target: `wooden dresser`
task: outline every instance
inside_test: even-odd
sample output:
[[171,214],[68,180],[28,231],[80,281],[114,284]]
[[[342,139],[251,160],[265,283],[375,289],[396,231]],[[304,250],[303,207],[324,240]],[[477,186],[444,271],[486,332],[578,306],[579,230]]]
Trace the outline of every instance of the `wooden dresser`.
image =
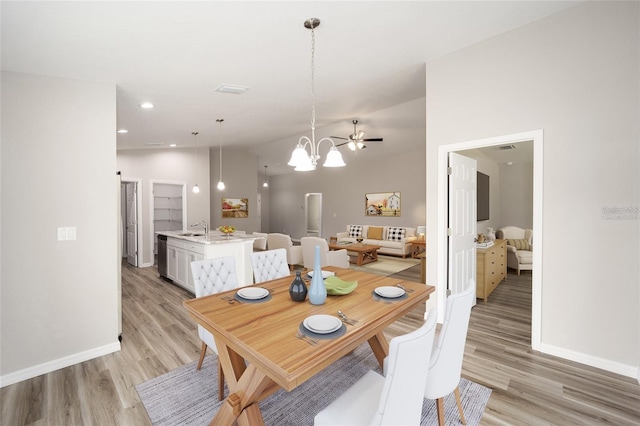
[[476,275],[476,297],[482,299],[486,302],[488,297],[502,280],[506,279],[507,263],[506,240],[502,239],[496,239],[494,245],[485,249],[477,248],[476,251],[477,258]]

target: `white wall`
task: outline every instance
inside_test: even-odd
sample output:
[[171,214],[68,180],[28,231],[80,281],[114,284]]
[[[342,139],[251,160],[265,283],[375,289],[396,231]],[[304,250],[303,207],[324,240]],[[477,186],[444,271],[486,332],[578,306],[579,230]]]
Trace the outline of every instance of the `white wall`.
[[[1,230],[1,321],[0,373],[3,386],[115,351],[119,350],[117,309],[118,219],[115,151],[116,147],[116,102],[114,85],[2,72],[2,120],[1,197],[2,207]],[[72,241],[57,241],[57,227],[76,227],[77,238]]]
[[500,193],[500,198],[498,206],[500,213],[500,222],[497,228],[510,225],[517,226],[526,229],[531,229],[533,225],[533,162],[526,162],[524,163],[515,163],[511,166],[505,165],[499,165],[500,180],[498,189]]
[[496,230],[500,227],[501,219],[501,211],[500,206],[502,194],[500,188],[501,177],[499,165],[479,150],[461,151],[458,153],[477,160],[477,170],[489,176],[489,204],[490,202],[489,220],[478,221],[476,231],[479,235],[481,233],[486,235],[488,226]]
[[[210,190],[209,179],[209,150],[205,148],[199,148],[196,156],[193,149],[132,150],[122,150],[117,152],[117,167],[121,172],[123,178],[142,179],[142,188],[140,194],[142,198],[142,215],[143,241],[140,243],[143,251],[143,266],[153,265],[153,247],[151,243],[150,209],[151,199],[151,180],[175,183],[187,183],[187,226],[206,219],[210,224],[209,197]],[[192,186],[197,182],[200,189],[198,194],[192,193]]]
[[[609,206],[636,206],[640,205],[639,100],[640,4],[635,2],[585,2],[566,11],[457,52],[427,65],[427,168],[436,171],[438,147],[442,145],[539,129],[544,129],[544,180],[543,215],[541,340],[544,351],[638,378],[640,354],[640,269],[640,229],[638,220],[603,220],[602,209]],[[436,232],[438,176],[430,172],[427,177],[428,253],[427,282],[433,282],[437,274]]]

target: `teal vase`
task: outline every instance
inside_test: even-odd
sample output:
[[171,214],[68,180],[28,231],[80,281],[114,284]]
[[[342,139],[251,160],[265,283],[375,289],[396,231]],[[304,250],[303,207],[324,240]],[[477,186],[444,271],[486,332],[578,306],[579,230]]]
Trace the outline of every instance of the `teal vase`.
[[310,303],[314,305],[321,305],[325,303],[327,295],[327,293],[323,278],[322,273],[320,262],[320,247],[316,245],[315,249],[314,266],[313,276],[311,280],[311,284],[309,289],[308,296]]

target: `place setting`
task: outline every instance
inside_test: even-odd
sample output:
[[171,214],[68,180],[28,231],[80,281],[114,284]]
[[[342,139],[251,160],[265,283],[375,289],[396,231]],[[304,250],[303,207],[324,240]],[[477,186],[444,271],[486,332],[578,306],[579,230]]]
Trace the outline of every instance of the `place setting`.
[[375,288],[371,293],[373,298],[376,302],[389,303],[406,299],[408,298],[407,291],[403,287],[399,286],[381,286]]
[[230,303],[238,302],[243,303],[262,303],[267,301],[272,298],[270,291],[262,287],[244,287],[237,290],[233,296],[226,296],[226,300]]
[[318,315],[313,315],[306,318],[303,321],[299,326],[298,334],[297,337],[310,343],[311,344],[317,344],[317,339],[322,339],[326,340],[338,338],[346,333],[346,324],[342,319],[331,315],[322,314]]

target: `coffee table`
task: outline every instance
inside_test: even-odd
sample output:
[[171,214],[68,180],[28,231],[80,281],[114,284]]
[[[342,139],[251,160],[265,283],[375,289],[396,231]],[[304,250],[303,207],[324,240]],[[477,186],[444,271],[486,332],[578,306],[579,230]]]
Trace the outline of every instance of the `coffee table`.
[[350,263],[354,263],[358,266],[377,261],[378,257],[377,250],[381,248],[380,246],[357,243],[343,244],[335,243],[337,244],[329,244],[329,250],[338,250],[345,249],[349,252],[354,252],[358,254],[354,255],[349,255],[350,259]]

